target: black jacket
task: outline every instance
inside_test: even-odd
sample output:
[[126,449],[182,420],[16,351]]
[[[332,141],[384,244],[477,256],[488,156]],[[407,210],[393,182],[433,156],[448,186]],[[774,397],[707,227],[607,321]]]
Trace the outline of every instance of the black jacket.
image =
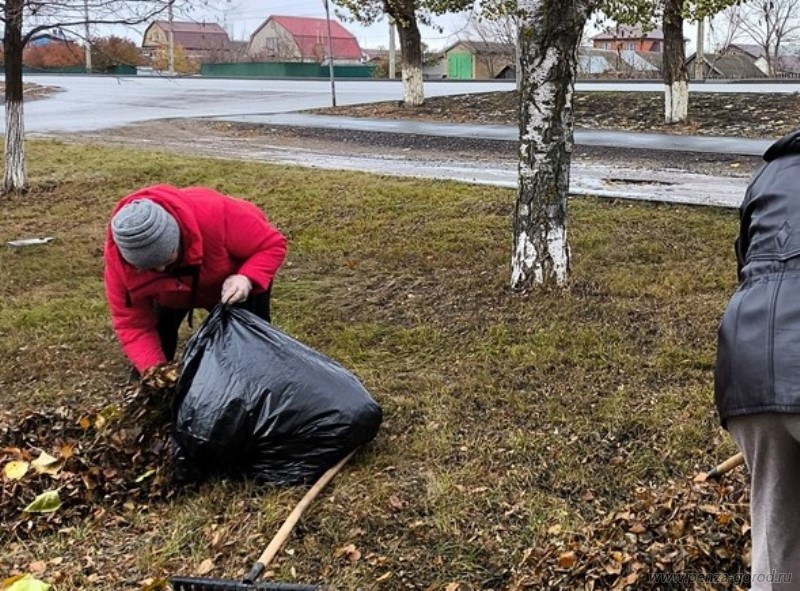
[[722,426],[732,416],[771,412],[782,413],[800,413],[800,129],[777,141],[764,154],[765,163],[750,183],[740,210],[740,232],[735,245],[738,267],[739,287],[728,304],[718,331],[718,345],[715,375],[715,399]]

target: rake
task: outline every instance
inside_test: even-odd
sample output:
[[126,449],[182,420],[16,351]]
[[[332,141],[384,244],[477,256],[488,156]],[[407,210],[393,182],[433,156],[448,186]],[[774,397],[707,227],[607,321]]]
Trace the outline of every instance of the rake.
[[708,472],[699,474],[694,478],[694,482],[704,482],[711,479],[718,479],[723,475],[731,471],[737,467],[745,463],[743,454],[739,452],[718,465]]
[[242,581],[191,577],[170,577],[170,581],[173,591],[321,591],[323,587],[316,585],[273,582],[256,582],[271,562],[299,520],[305,510],[315,498],[336,475],[358,450],[354,450],[335,465],[326,471],[304,496],[290,514],[264,551]]

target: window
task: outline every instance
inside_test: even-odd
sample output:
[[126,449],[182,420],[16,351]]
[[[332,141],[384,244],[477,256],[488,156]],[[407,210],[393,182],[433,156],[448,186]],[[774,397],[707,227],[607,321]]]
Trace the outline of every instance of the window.
[[628,50],[635,50],[635,42],[630,41],[625,43],[625,49]]

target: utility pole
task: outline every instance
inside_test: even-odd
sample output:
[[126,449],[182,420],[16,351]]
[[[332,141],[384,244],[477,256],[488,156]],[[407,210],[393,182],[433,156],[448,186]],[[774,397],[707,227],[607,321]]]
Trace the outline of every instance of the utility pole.
[[336,107],[336,101],[334,75],[334,68],[332,46],[332,38],[330,17],[329,10],[329,4],[328,0],[323,0],[326,14],[328,34],[328,53],[329,71],[331,86],[332,107]]
[[84,26],[85,60],[85,68],[87,73],[91,73],[92,67],[91,47],[89,27],[89,19],[88,0],[84,0],[84,17],[85,21]]
[[699,18],[697,26],[697,49],[695,57],[695,70],[694,75],[696,82],[704,79],[704,46],[705,28],[704,26],[705,18]]
[[168,5],[168,20],[169,24],[168,37],[168,73],[171,77],[175,75],[174,50],[173,13],[173,0],[169,0]]
[[395,31],[395,20],[390,16],[388,19],[389,23],[389,52],[388,75],[389,79],[394,80],[396,76],[396,54]]

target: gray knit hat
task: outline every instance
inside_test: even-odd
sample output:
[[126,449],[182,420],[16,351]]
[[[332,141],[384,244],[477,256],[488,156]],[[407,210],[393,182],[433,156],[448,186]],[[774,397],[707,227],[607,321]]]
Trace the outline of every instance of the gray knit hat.
[[139,199],[126,204],[115,214],[111,222],[111,229],[114,240],[123,258],[129,263],[141,269],[152,269],[165,265],[178,248],[180,240],[180,231],[176,220],[161,206],[147,199]]

